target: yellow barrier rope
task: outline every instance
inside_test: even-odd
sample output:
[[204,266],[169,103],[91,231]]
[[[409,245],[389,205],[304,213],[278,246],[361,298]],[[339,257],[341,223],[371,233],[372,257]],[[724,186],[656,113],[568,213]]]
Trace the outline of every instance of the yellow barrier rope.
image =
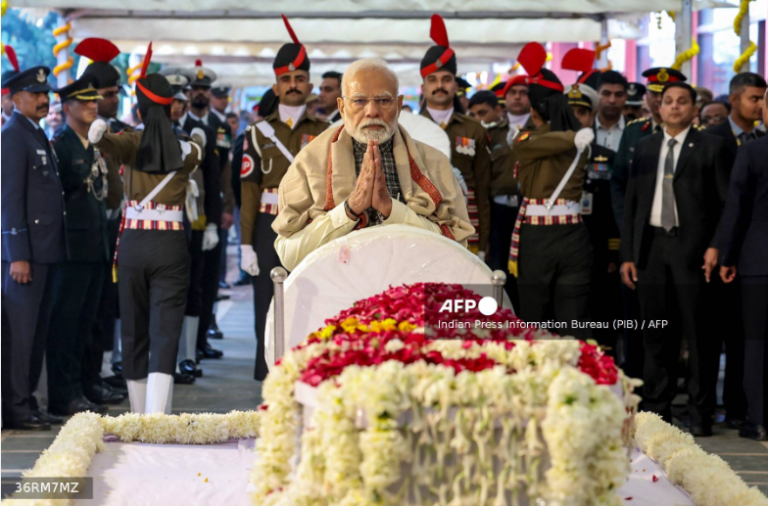
[[[53,48],[53,55],[58,58],[58,53],[62,50],[64,50],[70,46],[73,42],[73,40],[68,33],[71,28],[71,22],[67,22],[65,25],[54,28],[52,32],[55,38],[66,33],[66,39],[56,44]],[[68,60],[54,67],[52,72],[57,78],[59,73],[72,67],[74,62],[74,60],[72,56],[68,54]]]
[[692,38],[691,43],[691,48],[681,54],[677,56],[674,62],[670,68],[677,70],[681,69],[683,64],[691,59],[695,56],[699,54],[700,48],[695,39],[696,38]]
[[[0,7],[0,17],[4,16],[8,8],[7,2],[6,0],[2,0]],[[0,43],[0,54],[5,54],[5,50],[4,45],[1,41]]]
[[758,49],[757,45],[754,42],[750,41],[750,45],[745,51],[745,52],[736,59],[733,65],[734,72],[739,73],[741,70],[742,66],[748,63],[750,59],[755,53]]
[[739,7],[739,11],[734,19],[734,31],[737,35],[741,36],[741,23],[744,17],[748,13],[749,9],[749,3],[754,0],[741,0]]

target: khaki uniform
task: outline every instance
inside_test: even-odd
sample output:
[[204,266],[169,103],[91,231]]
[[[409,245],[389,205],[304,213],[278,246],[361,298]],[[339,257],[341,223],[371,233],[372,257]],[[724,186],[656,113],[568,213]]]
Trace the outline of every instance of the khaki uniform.
[[[508,118],[505,113],[500,121],[486,127],[490,140],[489,146],[492,165],[490,192],[491,221],[492,225],[489,239],[490,249],[487,264],[494,270],[506,270],[508,261],[512,235],[521,200],[516,173],[516,167],[517,159],[510,145],[510,126]],[[515,309],[519,311],[518,293],[515,276],[508,276],[505,288]]]
[[[524,320],[539,322],[554,318],[558,322],[585,321],[589,319],[590,276],[593,260],[593,251],[588,231],[582,221],[579,206],[582,196],[589,150],[582,153],[574,171],[559,195],[555,205],[560,208],[568,208],[573,210],[566,214],[549,213],[538,215],[567,172],[577,153],[574,142],[576,131],[552,132],[547,123],[533,131],[522,131],[513,141],[513,150],[519,161],[518,173],[523,199],[512,239],[512,251],[519,250],[518,284],[520,297],[520,315]],[[571,328],[564,333],[580,338],[588,338],[592,335],[588,329]],[[516,264],[510,261],[513,272]]]
[[[184,315],[189,284],[189,256],[187,240],[181,223],[130,219],[124,218],[116,256],[118,262],[123,374],[127,380],[140,380],[152,373],[173,374],[176,368],[176,356]],[[141,141],[142,132],[106,133],[96,145],[101,151],[123,164],[124,185],[129,207],[134,207],[156,188],[167,175],[163,173],[146,173],[134,168],[136,154]],[[181,141],[183,166],[170,181],[144,208],[158,211],[183,212],[189,178],[201,162],[203,152],[198,143]]]
[[[489,152],[489,142],[488,133],[477,120],[463,114],[454,113],[447,122],[445,129],[452,146],[451,164],[459,169],[469,190],[468,201],[468,209],[471,223],[477,231],[469,240],[470,249],[475,252],[485,251],[488,245],[491,227],[490,194],[491,172],[491,156]],[[433,119],[425,106],[420,113],[431,120]]]
[[[246,128],[241,169],[241,190],[242,202],[240,214],[241,244],[252,245],[257,255],[260,274],[252,277],[256,318],[257,351],[254,378],[261,381],[266,377],[268,370],[264,356],[265,327],[268,308],[275,291],[270,276],[271,269],[282,265],[274,247],[276,235],[272,228],[272,223],[278,213],[277,190],[291,163],[272,140],[264,136],[255,124]],[[328,123],[305,113],[292,128],[280,120],[279,110],[260,121],[267,122],[274,129],[276,137],[294,157],[309,143],[328,128]]]

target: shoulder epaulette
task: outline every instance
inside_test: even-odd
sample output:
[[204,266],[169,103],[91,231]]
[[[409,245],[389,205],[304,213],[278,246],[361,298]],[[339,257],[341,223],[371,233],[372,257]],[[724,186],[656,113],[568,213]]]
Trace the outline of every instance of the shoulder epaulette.
[[703,125],[693,125],[698,131],[702,131],[706,130],[707,127]]
[[640,118],[634,119],[627,123],[627,126],[638,123],[650,121],[652,119],[648,117],[642,117]]

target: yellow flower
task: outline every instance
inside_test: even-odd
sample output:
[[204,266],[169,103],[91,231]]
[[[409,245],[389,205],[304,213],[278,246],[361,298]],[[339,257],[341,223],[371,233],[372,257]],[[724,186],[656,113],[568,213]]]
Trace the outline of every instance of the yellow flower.
[[401,331],[405,332],[409,332],[417,328],[418,327],[414,324],[413,324],[406,320],[407,321],[403,321],[398,324],[398,329]]
[[334,325],[329,325],[325,327],[325,328],[321,330],[318,337],[322,339],[328,339],[332,337],[337,327]]
[[341,323],[341,325],[342,329],[346,332],[352,332],[357,328],[359,323],[356,317],[350,317],[346,319]]

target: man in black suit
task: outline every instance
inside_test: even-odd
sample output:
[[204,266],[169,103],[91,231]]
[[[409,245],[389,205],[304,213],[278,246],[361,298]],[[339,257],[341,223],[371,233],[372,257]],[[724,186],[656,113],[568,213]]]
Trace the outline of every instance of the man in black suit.
[[[744,375],[744,388],[747,399],[747,422],[740,429],[740,436],[764,441],[768,440],[766,429],[768,410],[768,375],[765,370],[768,366],[768,283],[768,174],[768,137],[763,137],[739,149],[732,173],[725,211],[720,226],[722,264],[720,275],[724,283],[732,283],[738,273],[741,279],[742,311],[745,332]],[[763,115],[768,121],[768,111]]]
[[33,395],[38,383],[42,368],[51,309],[50,297],[53,267],[67,258],[66,246],[64,198],[54,151],[38,122],[48,114],[50,87],[47,80],[50,69],[40,66],[19,73],[6,83],[16,108],[2,128],[2,167],[1,176],[2,200],[2,305],[3,315],[2,338],[2,414],[5,428],[21,430],[50,430],[50,423],[62,423],[61,419],[41,412]]
[[[717,260],[715,237],[727,186],[727,170],[730,165],[722,139],[698,131],[691,126],[696,113],[696,91],[684,82],[669,83],[662,93],[661,115],[664,122],[664,130],[639,140],[631,170],[627,192],[621,246],[623,282],[632,289],[637,288],[643,327],[645,355],[643,396],[646,410],[657,412],[667,421],[671,421],[671,403],[676,391],[676,378],[681,336],[685,336],[689,354],[689,407],[692,433],[697,436],[711,436],[711,417],[714,411],[714,386],[717,378],[716,355],[705,333],[706,322],[701,313],[701,285],[708,280]],[[667,320],[666,329],[656,325],[659,320]]]
[[[744,364],[744,331],[742,319],[742,308],[740,278],[728,285],[724,285],[717,276],[706,290],[707,313],[716,312],[722,316],[711,322],[714,327],[712,335],[717,339],[712,344],[720,350],[724,341],[726,361],[723,398],[726,410],[726,420],[729,427],[737,429],[741,426],[746,415],[747,403],[743,388]],[[731,80],[729,90],[730,113],[727,120],[719,124],[707,128],[706,132],[723,138],[731,157],[736,158],[737,150],[765,134],[754,128],[754,122],[762,117],[763,97],[766,91],[766,82],[760,75],[746,72],[735,75]]]

